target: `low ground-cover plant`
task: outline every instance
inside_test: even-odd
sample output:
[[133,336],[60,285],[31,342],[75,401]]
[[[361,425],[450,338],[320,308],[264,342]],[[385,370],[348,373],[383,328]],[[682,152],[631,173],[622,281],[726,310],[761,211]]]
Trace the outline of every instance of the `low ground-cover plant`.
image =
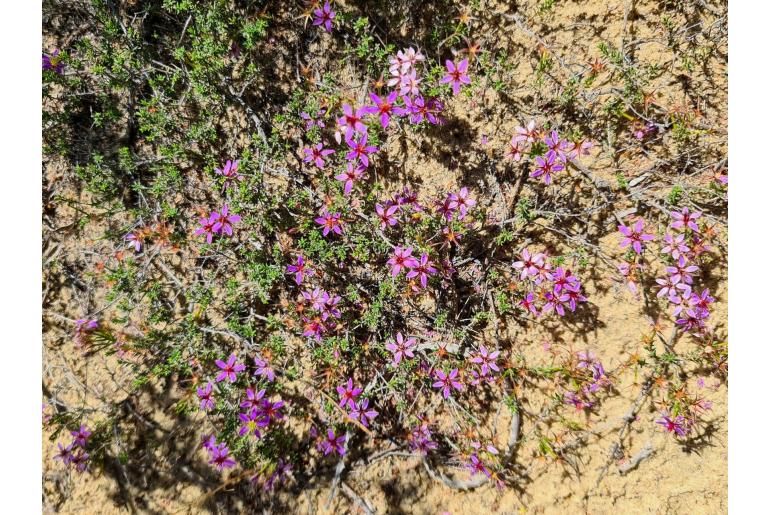
[[[312,2],[301,8],[170,1],[117,8],[101,0],[82,10],[95,22],[92,34],[43,55],[45,154],[74,164],[73,184],[92,201],[80,220],[107,220],[97,265],[87,271],[106,293],[84,304],[77,321],[62,313],[80,360],[104,353],[130,373],[127,397],[95,411],[46,395],[56,414],[44,416],[62,466],[80,473],[119,469],[136,457],[114,451],[140,439],[118,434],[125,418],[137,415],[133,402],[163,382],[174,399],[174,417],[195,427],[194,451],[183,453],[205,463],[212,496],[229,484],[254,484],[258,496],[279,488],[299,488],[320,476],[335,486],[351,470],[388,453],[420,458],[432,477],[455,489],[477,488],[488,481],[502,490],[526,481],[516,448],[534,442],[538,458],[567,466],[621,382],[640,375],[641,399],[653,398],[656,416],[642,420],[639,403],[634,403],[609,460],[628,459],[621,450],[627,426],[636,420],[667,432],[683,446],[697,446],[709,430],[710,401],[693,391],[692,373],[726,379],[727,348],[723,329],[714,320],[714,271],[722,257],[716,225],[726,198],[727,175],[720,169],[705,188],[679,188],[662,201],[639,190],[619,172],[617,189],[583,164],[622,140],[645,151],[669,131],[682,143],[700,137],[688,113],[651,112],[642,91],[653,72],[634,69],[622,51],[603,46],[601,59],[572,76],[553,101],[514,114],[514,132],[470,141],[451,136],[489,87],[503,93],[511,83],[509,55],[491,43],[474,41],[484,28],[470,24],[470,13],[483,16],[476,3],[457,18],[442,15],[430,34],[389,40],[365,9],[335,2]],[[643,350],[609,370],[605,357],[580,342],[546,341],[536,359],[504,330],[514,326],[534,334],[589,331],[598,324],[594,299],[601,279],[614,279],[631,291],[618,297],[651,318],[653,330],[642,337]],[[477,176],[431,184],[396,173],[409,155],[425,162],[444,152],[470,163],[472,152],[481,155],[500,194],[492,194]],[[583,123],[575,108],[607,65],[625,90],[607,101],[605,118]],[[593,221],[598,214],[608,217],[620,236],[616,249],[605,250],[589,232],[577,232],[572,219],[583,219],[615,238],[607,223]],[[546,48],[539,49],[535,87],[544,88],[556,64]],[[298,33],[296,65],[287,67],[279,47]],[[623,215],[616,207],[630,198],[635,206]],[[541,412],[531,411],[530,397],[543,402]],[[588,200],[572,193],[584,188],[591,192]]]

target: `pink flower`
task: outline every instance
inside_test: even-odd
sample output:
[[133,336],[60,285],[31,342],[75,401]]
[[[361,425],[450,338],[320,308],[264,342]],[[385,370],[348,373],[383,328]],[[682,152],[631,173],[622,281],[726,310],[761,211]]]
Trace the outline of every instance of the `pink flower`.
[[539,274],[539,268],[543,267],[545,260],[545,255],[541,253],[531,256],[527,248],[520,253],[521,260],[513,263],[512,267],[521,271],[520,280],[524,280],[527,276],[534,277]]
[[394,255],[386,262],[391,268],[391,276],[396,277],[400,272],[402,268],[414,268],[418,266],[418,260],[411,256],[413,249],[411,246],[404,249],[397,245],[394,250]]
[[380,227],[383,231],[389,226],[395,226],[398,222],[396,215],[399,209],[397,205],[392,205],[384,208],[381,204],[376,204],[375,209],[378,217],[380,221]]
[[379,150],[376,146],[367,145],[368,134],[364,133],[357,141],[351,138],[347,139],[346,142],[351,149],[346,155],[346,159],[353,161],[358,159],[364,167],[368,167],[369,163],[369,154],[375,153]]
[[223,168],[215,168],[215,173],[225,178],[223,186],[224,190],[228,188],[236,181],[243,181],[244,177],[238,173],[239,160],[231,161],[232,160],[227,160]]
[[618,229],[625,237],[620,244],[621,249],[631,245],[634,250],[637,254],[641,254],[643,249],[642,244],[644,242],[654,240],[654,234],[643,234],[645,224],[644,220],[639,218],[632,228],[618,224]]
[[324,144],[320,142],[313,146],[305,147],[302,151],[306,154],[302,161],[308,163],[313,162],[319,169],[323,169],[325,164],[324,158],[335,151],[331,149],[324,149]]
[[457,65],[451,60],[447,60],[446,63],[447,73],[440,81],[440,83],[450,83],[452,86],[454,96],[458,94],[460,90],[461,84],[470,84],[471,82],[467,74],[468,60],[464,59]]
[[325,206],[319,217],[314,221],[323,227],[323,236],[327,236],[329,232],[333,232],[336,234],[342,234],[341,214],[339,212],[330,214]]
[[438,379],[432,386],[441,390],[445,399],[451,395],[451,390],[454,389],[458,391],[462,391],[462,384],[455,380],[458,375],[458,369],[453,369],[447,374],[440,370],[436,370],[435,375]]
[[365,107],[365,110],[370,114],[379,115],[381,125],[384,129],[388,127],[391,114],[402,116],[408,114],[407,110],[394,104],[398,97],[398,91],[392,91],[384,100],[374,93],[370,93],[370,99],[374,102],[374,106]]
[[347,405],[350,409],[355,409],[355,398],[364,391],[360,388],[354,388],[352,378],[349,378],[346,384],[337,387],[336,390],[340,398],[339,406],[344,408]]
[[419,277],[422,288],[427,288],[428,275],[434,275],[438,272],[430,260],[428,254],[423,253],[417,265],[406,274],[407,280],[415,277]]
[[316,26],[324,25],[326,31],[331,33],[332,29],[332,24],[336,14],[334,11],[332,11],[328,0],[324,4],[322,8],[315,9],[313,13],[314,15],[313,25]]
[[217,366],[222,370],[216,377],[216,382],[220,382],[226,379],[232,383],[237,380],[237,373],[246,369],[245,365],[240,363],[236,363],[236,354],[231,354],[227,362],[218,359],[215,362]]
[[343,111],[343,116],[338,119],[337,122],[339,127],[345,129],[345,139],[347,140],[352,138],[356,132],[363,134],[366,133],[367,129],[362,120],[367,113],[364,107],[354,111],[354,110],[349,104],[345,103],[342,107]]
[[473,363],[481,365],[481,372],[484,377],[491,371],[500,372],[496,362],[500,352],[496,351],[490,353],[484,345],[480,345],[479,353],[470,360]]
[[300,285],[302,283],[305,276],[310,276],[314,274],[314,272],[312,269],[308,268],[302,255],[298,255],[295,264],[287,266],[287,273],[291,273],[295,274],[295,280],[296,284]]
[[393,365],[396,366],[399,364],[403,357],[414,358],[412,347],[417,344],[415,338],[404,339],[403,335],[399,332],[396,336],[396,341],[386,344],[386,349],[393,353]]
[[212,229],[216,233],[224,233],[231,237],[233,233],[232,228],[232,224],[241,220],[240,215],[229,214],[229,209],[227,204],[224,204],[219,213],[212,213],[212,217],[216,216],[217,220]]
[[694,221],[702,216],[702,212],[694,212],[690,213],[689,209],[686,207],[679,212],[672,212],[671,215],[675,220],[670,227],[676,229],[687,227],[698,233],[699,231],[699,225]]
[[129,246],[133,246],[136,252],[140,252],[142,245],[142,241],[135,233],[130,233],[125,236],[125,240],[129,241]]
[[364,177],[366,168],[364,165],[360,164],[356,166],[354,163],[348,163],[347,167],[347,171],[335,176],[336,180],[344,182],[344,195],[349,195],[352,190],[354,183],[360,180]]

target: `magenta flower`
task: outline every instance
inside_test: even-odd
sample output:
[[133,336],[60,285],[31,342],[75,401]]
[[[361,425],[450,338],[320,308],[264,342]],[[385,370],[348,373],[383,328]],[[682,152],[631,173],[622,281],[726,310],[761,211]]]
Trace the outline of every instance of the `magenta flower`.
[[579,280],[569,271],[565,271],[562,267],[558,267],[550,276],[550,280],[553,281],[553,289],[555,294],[559,294],[561,290],[569,285],[573,285],[577,284],[579,287]]
[[702,309],[703,310],[708,310],[711,303],[715,301],[714,297],[710,296],[709,289],[705,289],[699,294],[693,291],[690,295],[688,301],[693,307]]
[[78,430],[69,431],[73,438],[73,444],[82,448],[86,447],[88,439],[92,433],[88,430],[86,426],[81,424]]
[[222,470],[233,467],[237,463],[233,459],[229,457],[229,448],[223,443],[218,446],[211,449],[211,459],[208,464],[214,465],[217,469]]
[[70,459],[70,464],[74,465],[78,472],[83,472],[87,470],[88,466],[88,461],[90,456],[84,449],[79,449]]
[[399,331],[396,336],[396,341],[386,344],[386,349],[393,353],[393,365],[396,366],[399,364],[403,357],[414,358],[412,347],[416,346],[416,339],[410,338],[405,340],[402,334]]
[[440,83],[450,83],[452,86],[453,94],[457,95],[460,90],[461,84],[470,84],[471,82],[467,74],[468,60],[464,59],[456,65],[452,60],[447,60],[445,64],[447,69],[447,73],[440,81]]
[[683,416],[679,415],[673,419],[667,414],[662,414],[661,418],[655,421],[656,423],[664,427],[669,433],[673,433],[677,436],[686,436],[688,431],[686,427],[686,422]]
[[245,370],[245,365],[240,363],[236,363],[236,354],[231,354],[227,362],[217,359],[215,362],[217,366],[222,370],[215,378],[216,382],[220,382],[226,379],[232,383],[236,381],[238,372]]
[[490,353],[484,345],[480,345],[479,353],[470,360],[473,363],[481,365],[481,374],[484,376],[488,375],[491,371],[500,372],[496,362],[500,352],[496,351]]
[[593,406],[593,403],[583,397],[583,395],[579,392],[567,391],[564,397],[565,403],[573,405],[576,409],[582,411],[587,409]]
[[266,425],[261,419],[256,409],[252,409],[245,413],[240,413],[238,417],[242,424],[238,432],[239,436],[252,435],[258,439],[262,437],[259,427],[263,427]]
[[422,96],[415,96],[414,98],[404,97],[404,103],[410,114],[410,122],[413,124],[418,124],[426,118],[428,114],[428,107]]
[[194,235],[197,236],[205,234],[207,243],[212,243],[213,237],[215,232],[214,228],[218,222],[218,218],[217,213],[211,213],[208,218],[204,217],[200,218],[200,222],[201,226],[194,233]]
[[618,229],[625,237],[620,244],[620,248],[625,248],[630,244],[637,254],[641,254],[643,249],[642,244],[644,242],[654,240],[654,234],[643,234],[645,223],[643,219],[639,218],[632,228],[618,224]]
[[352,190],[354,183],[362,179],[365,175],[366,167],[361,164],[356,166],[354,163],[347,163],[347,171],[335,176],[336,180],[344,182],[344,195],[349,195]]
[[373,420],[378,415],[377,411],[368,409],[369,400],[365,398],[359,402],[355,403],[349,414],[350,418],[358,421],[365,427],[369,427],[369,422]]
[[351,139],[355,133],[365,134],[368,131],[362,120],[367,113],[366,108],[360,108],[354,112],[353,108],[348,104],[346,103],[342,105],[343,112],[343,116],[338,119],[337,122],[340,128],[344,128],[346,130],[345,135],[346,140]]
[[379,115],[381,125],[384,129],[388,127],[391,114],[401,116],[408,114],[407,109],[394,105],[398,97],[398,91],[392,91],[384,100],[374,93],[369,94],[370,98],[375,105],[364,108],[368,114]]
[[568,141],[560,139],[557,130],[553,130],[547,135],[546,135],[543,141],[549,149],[548,153],[552,153],[556,158],[564,162],[567,162],[567,152],[572,145]]
[[415,96],[419,95],[419,85],[422,79],[418,77],[415,69],[412,69],[399,75],[400,86],[399,93],[402,97],[407,96]]
[[334,153],[335,151],[331,149],[324,149],[324,144],[320,141],[318,144],[306,147],[302,150],[305,154],[303,161],[307,163],[314,163],[319,169],[323,169],[325,164],[324,158],[329,155]]
[[321,118],[325,114],[325,110],[321,109],[316,115],[317,119],[313,118],[312,116],[305,112],[301,112],[300,116],[305,122],[305,130],[307,131],[311,130],[315,126],[320,128],[324,128],[325,124]]
[[351,161],[359,160],[364,167],[368,167],[369,163],[369,154],[377,153],[379,149],[375,146],[367,145],[368,134],[364,133],[357,141],[351,138],[347,139],[346,143],[352,149],[346,154],[345,158]]
[[689,209],[686,207],[679,212],[672,212],[671,215],[675,220],[670,226],[672,228],[679,229],[687,227],[698,233],[700,228],[695,220],[696,220],[702,216],[702,212],[694,212],[690,213]]
[[552,174],[564,170],[564,165],[556,160],[556,154],[550,151],[544,156],[538,156],[535,158],[536,166],[535,170],[529,174],[532,179],[542,175],[546,185],[550,185],[552,181]]
[[461,215],[458,219],[464,218],[467,214],[468,209],[476,205],[476,201],[471,197],[467,187],[463,187],[458,194],[451,194],[450,197],[451,200],[454,204],[456,209],[459,209]]
[[684,244],[685,235],[681,234],[674,236],[670,234],[666,234],[664,238],[666,245],[660,251],[666,254],[670,254],[674,259],[678,259],[683,254],[689,252],[690,248]]
[[380,221],[380,227],[383,231],[389,226],[395,226],[398,222],[396,215],[399,209],[397,205],[393,205],[384,207],[380,204],[376,204],[375,209]]
[[544,314],[554,310],[561,316],[565,316],[564,305],[564,301],[562,301],[560,296],[556,296],[551,292],[546,292],[545,297],[547,302],[543,305],[542,312]]
[[434,275],[438,272],[429,259],[428,254],[423,253],[417,265],[407,273],[406,278],[410,279],[415,277],[419,277],[422,288],[427,287],[428,277],[430,275]]
[[322,320],[326,321],[329,316],[333,316],[335,318],[340,318],[341,314],[339,310],[336,306],[341,301],[341,297],[337,295],[332,296],[325,292],[324,293],[322,309]]
[[224,177],[225,179],[223,186],[224,190],[225,189],[229,188],[234,182],[239,181],[243,181],[244,177],[238,173],[238,168],[239,160],[234,161],[227,160],[223,168],[215,168],[215,173]]
[[491,477],[491,473],[479,459],[476,453],[475,453],[470,456],[470,462],[466,464],[466,468],[470,471],[472,476],[480,472],[487,476],[487,477]]
[[339,406],[344,408],[346,405],[351,408],[355,408],[355,398],[362,393],[363,390],[360,388],[354,388],[352,378],[349,378],[346,384],[341,385],[336,388],[337,393],[340,395],[340,402]]
[[545,254],[539,253],[531,256],[527,248],[520,253],[521,259],[513,263],[513,268],[521,271],[520,280],[524,280],[527,276],[536,277],[539,273],[539,269],[544,266],[545,260]]
[[327,438],[323,441],[322,447],[324,451],[324,456],[334,452],[342,457],[345,453],[344,444],[346,439],[345,435],[341,435],[336,438],[334,432],[330,427],[327,432]]
[[685,256],[680,255],[675,265],[666,267],[666,271],[674,284],[681,282],[687,284],[692,284],[693,281],[692,274],[698,271],[699,267],[696,265],[688,265]]
[[246,400],[240,403],[240,407],[248,409],[256,409],[260,407],[262,403],[262,399],[264,398],[266,392],[267,391],[263,389],[256,393],[252,388],[247,388],[246,392],[247,396]]
[[435,375],[438,379],[432,386],[443,391],[443,396],[446,400],[451,394],[451,390],[454,389],[460,391],[462,390],[462,384],[455,380],[458,375],[458,369],[453,369],[447,374],[440,370],[436,370]]
[[142,245],[142,241],[135,233],[130,233],[125,236],[125,240],[129,241],[129,245],[134,247],[136,252],[140,252]]
[[221,213],[212,213],[212,217],[216,216],[217,220],[212,229],[216,233],[223,233],[232,236],[232,224],[241,220],[240,215],[229,214],[229,209],[227,204],[224,204],[220,212]]
[[68,465],[70,464],[73,456],[73,452],[74,442],[65,447],[60,443],[58,443],[58,450],[56,454],[53,459],[62,461],[63,464]]
[[397,245],[394,250],[394,255],[386,262],[391,268],[391,276],[396,277],[400,272],[402,268],[414,268],[418,266],[418,262],[416,258],[412,257],[413,248],[411,246],[404,249]]
[[261,376],[265,377],[267,381],[272,382],[275,380],[275,373],[274,369],[270,366],[268,361],[255,356],[254,361],[257,368],[254,374],[255,375]]
[[287,266],[287,273],[291,273],[295,274],[295,280],[296,284],[300,285],[302,283],[305,276],[311,276],[315,273],[312,269],[308,268],[302,255],[298,255],[295,264]]
[[336,234],[342,234],[341,214],[337,212],[333,214],[329,213],[325,206],[319,217],[314,221],[323,227],[323,236],[327,236],[329,232],[333,232]]
[[529,292],[524,299],[520,301],[520,305],[524,307],[524,309],[530,312],[536,316],[539,316],[539,313],[535,305],[535,297],[533,292]]
[[314,19],[312,23],[314,26],[318,26],[323,25],[327,32],[332,32],[332,27],[333,21],[336,15],[336,13],[332,10],[328,1],[326,0],[322,8],[316,8],[313,13],[314,15]]
[[309,319],[303,316],[304,327],[303,336],[308,337],[314,337],[317,341],[321,341],[322,335],[326,332],[327,328],[319,318]]
[[197,388],[197,395],[199,399],[200,403],[200,409],[206,411],[214,408],[215,406],[214,400],[212,398],[213,391],[212,393],[213,386],[210,380],[205,387],[201,388]]
[[[588,300],[581,292],[581,286],[579,282],[577,283],[573,283],[566,286],[561,291],[561,295],[558,295],[558,299],[561,303],[566,303],[573,313],[576,309],[578,302],[584,302]],[[557,295],[555,292],[554,295]]]

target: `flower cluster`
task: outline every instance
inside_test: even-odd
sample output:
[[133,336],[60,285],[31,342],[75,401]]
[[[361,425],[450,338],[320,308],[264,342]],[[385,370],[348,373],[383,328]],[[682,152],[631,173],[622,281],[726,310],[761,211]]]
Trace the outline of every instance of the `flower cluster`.
[[201,226],[194,233],[196,236],[205,235],[207,243],[212,243],[215,234],[222,235],[232,236],[233,232],[233,224],[240,221],[241,217],[235,214],[230,214],[228,205],[225,203],[219,211],[212,211],[208,217],[201,217],[200,222]]
[[534,159],[534,170],[529,173],[531,178],[541,177],[546,185],[550,185],[553,179],[554,174],[565,170],[567,164],[582,155],[589,155],[594,144],[591,140],[583,139],[572,141],[561,138],[557,130],[544,131],[538,128],[534,120],[531,120],[526,127],[520,126],[516,127],[516,132],[510,141],[506,157],[514,161],[521,161],[525,153]]
[[414,451],[416,451],[423,455],[427,455],[429,452],[438,448],[438,444],[433,440],[433,436],[428,422],[424,418],[420,418],[419,423],[413,426],[407,438],[410,448]]
[[546,255],[542,253],[531,254],[527,248],[520,253],[520,260],[513,263],[513,268],[519,272],[519,280],[525,291],[524,299],[519,302],[522,307],[536,317],[554,311],[560,316],[565,316],[565,306],[572,312],[576,310],[579,303],[587,300],[583,294],[581,282],[571,271],[560,266],[554,269],[552,265],[546,261]]
[[491,352],[482,344],[477,353],[473,354],[468,361],[477,366],[479,370],[472,370],[471,373],[472,378],[471,385],[478,386],[485,382],[492,383],[495,381],[495,374],[500,372],[497,362],[500,352],[496,350]]
[[63,446],[59,441],[58,446],[58,451],[54,458],[55,460],[59,460],[68,467],[73,466],[75,470],[82,473],[87,470],[90,456],[86,450],[89,439],[92,434],[85,425],[82,425],[76,430],[69,431],[73,439],[69,445]]
[[364,391],[360,388],[354,387],[352,378],[349,378],[346,384],[341,385],[336,388],[339,398],[339,407],[348,409],[348,416],[352,419],[360,423],[365,427],[368,427],[370,422],[378,415],[378,412],[369,408],[369,398],[359,399],[357,398]]
[[[238,436],[245,437],[262,438],[265,432],[276,422],[284,418],[282,411],[285,405],[283,401],[279,399],[274,401],[268,398],[266,389],[259,389],[247,385],[244,391],[228,389],[214,383],[225,382],[234,383],[238,382],[238,374],[246,370],[246,365],[238,362],[235,354],[231,354],[227,361],[219,360],[215,361],[218,372],[213,382],[209,380],[204,387],[198,387],[196,392],[199,402],[199,406],[202,411],[209,411],[214,410],[216,406],[214,395],[216,388],[221,395],[241,392],[242,396],[238,405],[243,411],[237,415],[240,426],[238,430]],[[209,463],[220,469],[229,468],[235,465],[235,461],[229,456],[229,449],[225,443],[217,444],[215,437],[211,436],[204,443],[204,447],[210,452],[210,459]],[[267,360],[258,356],[254,358],[255,370],[253,374],[270,382],[275,381],[275,371]]]
[[[321,337],[328,329],[326,324],[329,317],[337,319],[341,318],[341,313],[337,307],[341,300],[339,295],[330,294],[324,290],[317,287],[311,290],[306,290],[301,292],[301,300],[298,306],[298,311],[303,314],[303,320],[305,329],[303,333],[304,337],[312,337],[320,341]],[[315,311],[315,315],[311,317],[305,316],[304,313],[308,313],[311,310]]]
[[[694,289],[694,277],[701,271],[698,262],[699,256],[711,249],[701,233],[698,221],[703,214],[699,212],[692,212],[685,206],[681,211],[675,211],[670,214],[673,220],[669,225],[671,231],[663,235],[660,251],[666,261],[665,276],[654,279],[658,289],[655,297],[669,301],[677,325],[685,331],[697,334],[707,329],[705,324],[710,315],[709,306],[715,301],[707,288],[699,292]],[[655,240],[655,234],[645,232],[645,221],[640,217],[632,226],[617,226],[624,239],[620,243],[621,249],[630,246],[634,252],[632,262],[623,261],[618,266],[620,271],[632,292],[636,292],[640,272],[644,270],[643,258],[644,244]]]

